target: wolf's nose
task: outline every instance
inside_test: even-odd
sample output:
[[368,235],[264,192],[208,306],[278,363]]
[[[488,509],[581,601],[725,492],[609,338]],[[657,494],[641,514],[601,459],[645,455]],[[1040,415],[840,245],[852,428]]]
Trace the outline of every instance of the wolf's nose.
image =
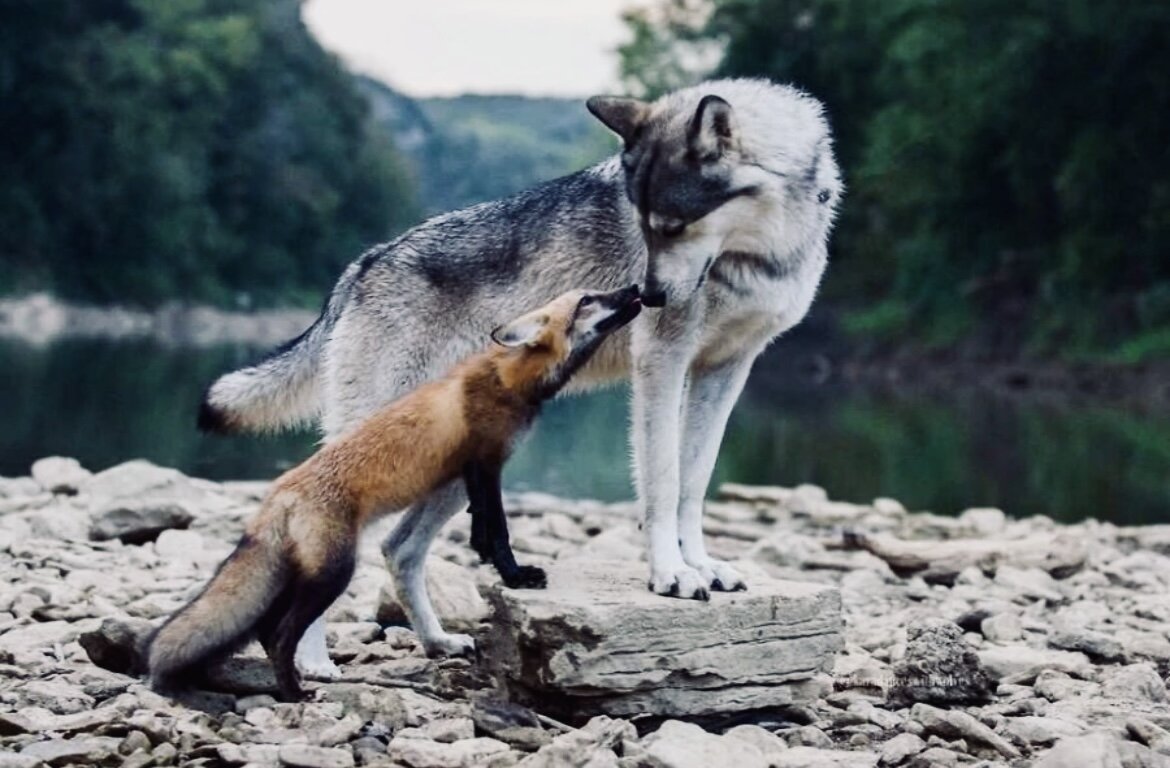
[[662,289],[656,289],[658,290],[648,291],[642,294],[641,299],[643,305],[649,307],[660,308],[666,305],[666,292]]

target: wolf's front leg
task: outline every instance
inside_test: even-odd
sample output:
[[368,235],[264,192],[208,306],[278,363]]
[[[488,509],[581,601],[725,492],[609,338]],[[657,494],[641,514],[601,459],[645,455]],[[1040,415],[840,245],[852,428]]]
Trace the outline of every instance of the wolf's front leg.
[[447,633],[441,626],[428,594],[425,577],[425,562],[427,553],[435,536],[445,523],[462,508],[466,500],[460,483],[452,482],[434,492],[427,498],[409,508],[382,546],[383,553],[394,578],[396,592],[427,655],[433,657],[471,654],[475,649],[474,640],[468,635]]
[[709,599],[708,583],[699,572],[684,561],[679,543],[678,510],[680,491],[680,458],[681,414],[687,371],[693,346],[687,318],[668,315],[669,307],[653,314],[634,330],[632,384],[632,435],[637,492],[643,508],[650,569],[650,589],[659,594],[694,599]]
[[756,355],[754,351],[747,355],[737,356],[710,369],[693,372],[686,395],[685,412],[685,436],[681,446],[681,465],[682,477],[679,519],[681,551],[685,562],[699,571],[712,590],[731,591],[746,589],[745,581],[728,563],[710,557],[706,552],[702,529],[703,503],[729,416],[742,390]]

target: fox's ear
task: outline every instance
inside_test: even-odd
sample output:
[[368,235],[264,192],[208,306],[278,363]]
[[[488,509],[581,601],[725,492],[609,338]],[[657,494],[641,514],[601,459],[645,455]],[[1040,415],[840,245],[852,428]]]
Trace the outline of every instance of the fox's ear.
[[491,337],[494,342],[506,347],[518,347],[535,344],[540,338],[548,322],[547,315],[532,313],[518,318],[498,327],[491,332]]
[[628,144],[638,127],[642,123],[649,111],[649,105],[645,102],[634,98],[622,97],[594,96],[586,101],[587,109],[599,120]]
[[731,105],[719,96],[707,95],[700,102],[689,126],[687,138],[689,147],[692,153],[701,159],[708,160],[716,160],[737,142],[737,128],[733,111]]

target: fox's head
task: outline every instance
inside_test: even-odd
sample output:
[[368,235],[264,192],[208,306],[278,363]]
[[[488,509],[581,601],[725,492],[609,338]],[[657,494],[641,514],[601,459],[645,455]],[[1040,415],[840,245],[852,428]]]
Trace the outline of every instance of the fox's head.
[[566,384],[575,372],[591,358],[605,338],[634,319],[640,313],[642,305],[638,285],[610,292],[575,290],[563,294],[544,306],[497,327],[491,334],[493,341],[511,351],[506,385],[515,390],[521,390],[534,399],[542,400],[553,396]]

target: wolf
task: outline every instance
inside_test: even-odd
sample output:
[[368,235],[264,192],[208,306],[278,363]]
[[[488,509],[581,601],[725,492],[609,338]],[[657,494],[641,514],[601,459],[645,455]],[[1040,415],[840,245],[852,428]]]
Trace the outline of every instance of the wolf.
[[461,363],[444,377],[426,384],[381,409],[363,423],[276,480],[240,542],[203,591],[164,624],[149,643],[148,662],[153,685],[163,689],[213,657],[223,655],[255,634],[273,662],[281,697],[292,702],[304,697],[293,656],[304,631],[343,592],[353,573],[359,532],[375,519],[412,503],[463,477],[473,512],[474,546],[482,557],[493,562],[508,587],[544,587],[547,578],[541,568],[517,565],[510,547],[500,488],[501,471],[518,435],[530,426],[544,400],[553,397],[609,336],[642,311],[637,286],[603,293],[574,290],[492,332],[496,346]]
[[[710,590],[737,590],[747,586],[732,566],[707,554],[700,527],[704,500],[726,423],[756,357],[772,339],[801,320],[809,309],[826,266],[828,240],[843,189],[823,105],[795,88],[757,79],[725,79],[706,82],[647,101],[622,97],[593,97],[585,106],[621,140],[621,152],[593,166],[504,199],[440,215],[363,254],[343,272],[319,318],[306,332],[257,364],[222,376],[207,391],[198,417],[201,428],[226,432],[273,430],[315,421],[327,443],[351,429],[374,410],[439,373],[473,349],[488,328],[577,284],[609,289],[640,282],[646,311],[602,348],[564,390],[579,391],[627,377],[632,382],[631,435],[635,484],[642,511],[651,591],[666,596],[708,600]],[[426,592],[421,565],[431,538],[466,502],[462,487],[452,482],[412,507],[382,546],[406,598],[421,642],[430,653],[466,653],[470,639],[442,631]],[[303,671],[316,677],[336,674],[325,650],[323,621],[306,631],[297,659]]]

